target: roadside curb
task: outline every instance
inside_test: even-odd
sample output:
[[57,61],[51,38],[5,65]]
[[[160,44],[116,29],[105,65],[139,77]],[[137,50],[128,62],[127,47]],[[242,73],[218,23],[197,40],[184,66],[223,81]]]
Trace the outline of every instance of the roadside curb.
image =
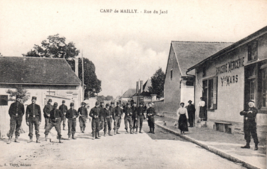
[[242,165],[243,166],[252,169],[259,169],[259,168],[252,165],[244,161],[230,155],[218,149],[211,146],[209,146],[200,142],[199,141],[192,138],[188,136],[179,134],[179,132],[175,131],[164,126],[156,122],[155,124],[159,127],[172,133],[186,140],[198,145],[199,146],[206,149],[207,150],[220,156],[229,160],[237,163],[241,163]]

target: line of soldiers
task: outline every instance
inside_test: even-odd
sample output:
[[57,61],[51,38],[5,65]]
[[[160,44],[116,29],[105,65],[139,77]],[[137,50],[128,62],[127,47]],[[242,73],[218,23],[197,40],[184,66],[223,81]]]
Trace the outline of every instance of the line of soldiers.
[[[112,121],[114,121],[114,135],[120,134],[118,131],[120,127],[122,117],[123,113],[124,115],[125,128],[127,134],[128,132],[128,126],[132,135],[135,129],[136,135],[139,128],[139,133],[142,133],[142,127],[143,121],[146,117],[148,120],[148,124],[150,128],[150,133],[154,133],[154,115],[156,114],[154,108],[152,107],[152,103],[149,103],[147,109],[142,102],[138,108],[135,102],[132,107],[128,102],[127,107],[122,107],[118,101],[116,108],[113,102],[111,103],[111,107],[108,103],[104,108],[104,104],[102,101],[100,106],[98,102],[96,102],[95,107],[91,109],[89,116],[92,118],[92,133],[93,139],[99,139],[100,137],[99,131],[104,129],[104,137],[108,131],[108,135],[112,136],[111,132],[112,126]],[[76,125],[76,120],[79,116],[80,128],[82,133],[84,133],[86,126],[86,121],[88,118],[88,114],[85,102],[82,102],[82,106],[76,111],[74,108],[74,103],[70,103],[70,109],[68,109],[63,99],[62,104],[58,109],[58,104],[56,101],[52,106],[52,99],[49,99],[43,110],[44,114],[45,124],[45,141],[49,133],[54,126],[57,132],[57,137],[60,143],[62,143],[61,138],[61,125],[63,121],[63,130],[65,130],[66,123],[66,119],[68,119],[68,138],[72,137],[72,139],[75,139]],[[8,137],[8,144],[10,144],[15,130],[15,142],[19,142],[18,138],[20,134],[20,129],[24,112],[24,106],[21,102],[21,98],[18,94],[16,97],[16,101],[12,103],[9,109],[10,121],[10,129],[7,135]],[[33,141],[33,126],[35,129],[36,143],[40,143],[39,136],[40,138],[39,129],[42,118],[40,105],[36,104],[37,97],[33,96],[32,99],[32,104],[28,105],[26,109],[26,123],[29,127],[29,143]]]
[[118,130],[119,130],[121,124],[121,120],[124,113],[124,120],[126,133],[128,133],[128,129],[130,129],[130,133],[133,134],[134,132],[137,134],[139,128],[139,133],[142,133],[142,130],[143,120],[147,118],[148,120],[148,124],[150,128],[149,132],[154,134],[154,124],[155,120],[154,117],[156,113],[150,102],[147,109],[142,102],[141,104],[140,102],[140,106],[137,107],[136,103],[133,103],[133,106],[129,103],[126,104],[126,107],[122,107],[120,103],[118,101],[116,106],[112,101],[111,104],[112,105],[106,104],[104,108],[104,103],[102,102],[99,104],[97,101],[94,108],[92,108],[89,115],[92,119],[92,135],[93,139],[98,139],[101,137],[99,133],[103,128],[104,130],[104,137],[106,134],[108,129],[108,136],[112,136],[111,132],[112,128],[112,121],[114,121],[114,135],[119,134],[120,134]]

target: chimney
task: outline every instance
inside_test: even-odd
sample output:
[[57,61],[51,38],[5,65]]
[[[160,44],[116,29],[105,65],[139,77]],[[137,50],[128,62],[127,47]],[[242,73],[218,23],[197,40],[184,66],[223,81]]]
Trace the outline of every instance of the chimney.
[[79,58],[75,58],[74,60],[75,64],[75,73],[77,77],[79,77],[78,74],[78,66]]
[[140,84],[140,93],[144,92],[143,91],[143,81],[141,79]]
[[139,87],[139,81],[137,81],[136,84],[136,93],[138,93]]

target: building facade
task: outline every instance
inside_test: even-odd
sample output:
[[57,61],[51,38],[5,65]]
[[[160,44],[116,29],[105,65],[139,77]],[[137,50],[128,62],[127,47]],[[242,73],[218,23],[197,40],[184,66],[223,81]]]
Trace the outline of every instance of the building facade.
[[[206,103],[207,115],[207,123],[210,128],[217,128],[215,129],[231,133],[238,132],[243,130],[243,118],[239,113],[244,109],[245,109],[249,100],[255,100],[255,105],[259,110],[257,117],[257,124],[261,126],[267,124],[267,101],[266,97],[267,89],[267,27],[264,28],[233,44],[212,55],[206,59],[188,69],[189,72],[194,69],[196,70],[195,83],[195,102],[198,102],[200,97],[203,97]],[[197,110],[197,117],[199,115]]]
[[176,111],[179,107],[180,102],[187,104],[189,100],[194,100],[194,71],[186,73],[187,68],[188,68],[211,55],[233,43],[217,42],[202,42],[180,41],[172,41],[171,44],[167,64],[165,75],[164,92],[164,109],[161,110],[163,111],[172,113],[176,113]]

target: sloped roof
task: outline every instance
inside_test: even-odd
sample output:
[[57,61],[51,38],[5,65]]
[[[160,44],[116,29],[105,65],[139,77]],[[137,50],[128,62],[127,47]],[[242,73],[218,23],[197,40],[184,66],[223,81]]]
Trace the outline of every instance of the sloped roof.
[[136,89],[128,89],[122,96],[122,98],[130,98],[136,93]]
[[152,86],[151,79],[148,79],[143,86],[143,91],[148,92],[149,92],[149,87],[151,87]]
[[267,30],[267,26],[264,27],[257,31],[238,41],[230,45],[225,48],[222,49],[211,55],[205,59],[200,61],[196,63],[190,67],[189,66],[187,71],[191,71],[192,70],[209,60],[213,60],[212,59],[220,56],[221,55],[222,55],[230,50],[232,50],[245,43],[249,40],[251,40],[255,38],[255,37],[262,36],[264,34],[266,34]]
[[232,44],[232,42],[210,42],[180,41],[171,41],[171,46],[173,50],[176,57],[178,64],[179,69],[180,67],[181,74],[182,76],[186,76],[186,72],[188,68],[205,59],[219,51],[224,48]]
[[0,57],[0,84],[24,84],[47,85],[79,85],[81,82],[69,65],[65,59],[51,58],[27,57]]

